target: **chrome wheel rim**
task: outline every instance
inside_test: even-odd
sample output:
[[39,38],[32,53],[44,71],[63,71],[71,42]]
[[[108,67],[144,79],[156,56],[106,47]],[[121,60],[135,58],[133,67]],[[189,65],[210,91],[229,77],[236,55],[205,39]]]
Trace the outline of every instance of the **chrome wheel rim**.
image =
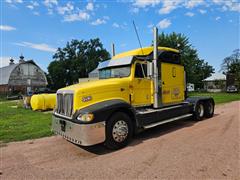
[[117,142],[122,142],[127,138],[128,134],[128,126],[126,122],[122,120],[120,120],[116,122],[113,127],[112,133],[113,139]]
[[204,108],[203,104],[200,104],[198,110],[199,116],[202,117],[203,117],[204,113]]

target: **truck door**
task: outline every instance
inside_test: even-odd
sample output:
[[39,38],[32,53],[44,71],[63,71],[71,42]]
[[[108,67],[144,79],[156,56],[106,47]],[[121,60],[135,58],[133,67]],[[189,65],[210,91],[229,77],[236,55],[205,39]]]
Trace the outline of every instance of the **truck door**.
[[145,63],[136,62],[134,71],[134,75],[132,83],[132,90],[133,88],[132,95],[132,99],[131,101],[134,106],[141,106],[150,105],[151,103],[151,80],[147,78],[147,64]]

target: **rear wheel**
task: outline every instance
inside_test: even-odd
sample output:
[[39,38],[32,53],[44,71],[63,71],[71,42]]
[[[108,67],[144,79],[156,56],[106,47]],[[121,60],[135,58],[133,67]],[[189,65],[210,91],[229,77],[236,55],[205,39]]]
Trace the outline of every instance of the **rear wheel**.
[[209,100],[205,102],[205,106],[204,110],[205,112],[204,116],[207,118],[211,118],[213,116],[214,112],[214,105],[213,101]]
[[204,117],[205,112],[204,103],[200,101],[198,102],[197,102],[194,114],[194,119],[198,121],[202,120]]
[[112,115],[112,116],[107,123],[106,130],[106,139],[105,144],[107,148],[112,149],[119,149],[126,146],[132,137],[133,131],[132,121],[128,115],[122,112],[118,112]]

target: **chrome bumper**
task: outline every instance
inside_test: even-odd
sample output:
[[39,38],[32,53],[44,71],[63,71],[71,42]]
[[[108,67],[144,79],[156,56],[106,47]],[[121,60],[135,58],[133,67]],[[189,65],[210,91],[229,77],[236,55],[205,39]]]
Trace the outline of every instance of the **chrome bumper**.
[[94,145],[105,141],[105,122],[101,122],[92,124],[80,124],[74,123],[64,119],[57,117],[53,115],[52,122],[52,130],[55,134],[59,134],[60,135],[64,138],[76,144],[87,146]]

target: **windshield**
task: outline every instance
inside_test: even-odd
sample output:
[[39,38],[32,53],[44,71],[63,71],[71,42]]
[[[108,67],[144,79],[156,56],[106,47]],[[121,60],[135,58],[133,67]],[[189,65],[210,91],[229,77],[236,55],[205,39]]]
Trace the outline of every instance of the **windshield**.
[[131,70],[130,66],[122,66],[120,67],[110,67],[99,70],[99,79],[115,78],[116,77],[128,77],[130,74],[130,70]]

